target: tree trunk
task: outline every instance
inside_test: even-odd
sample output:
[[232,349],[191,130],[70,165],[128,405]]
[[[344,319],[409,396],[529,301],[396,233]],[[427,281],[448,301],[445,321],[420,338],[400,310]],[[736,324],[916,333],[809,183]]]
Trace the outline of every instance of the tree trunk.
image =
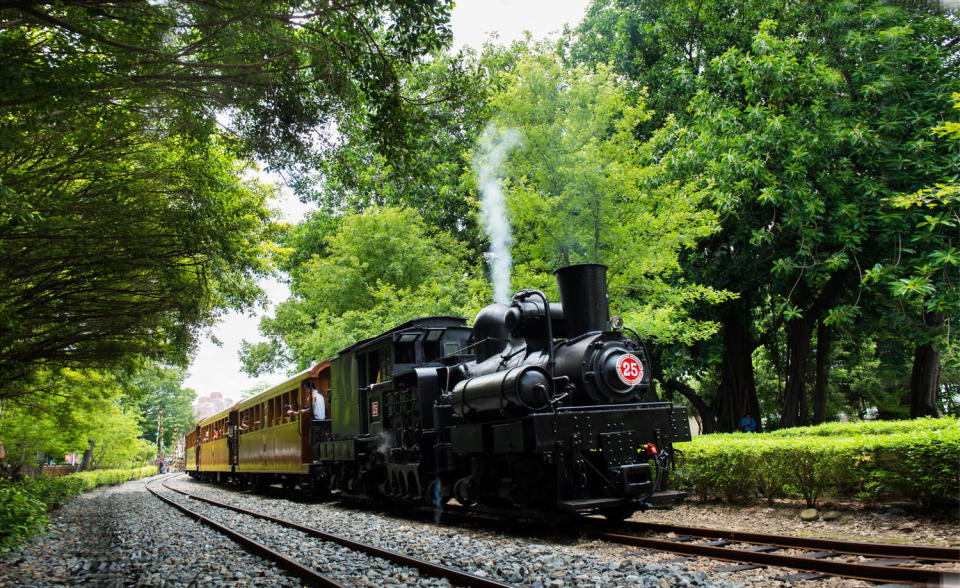
[[651,353],[652,375],[654,379],[660,382],[664,390],[670,394],[678,393],[684,396],[699,414],[701,423],[702,433],[706,434],[716,432],[716,408],[707,404],[691,387],[678,380],[664,377],[661,360],[659,362],[660,351],[654,344],[648,349]]
[[845,274],[833,274],[821,289],[819,294],[813,299],[805,282],[801,281],[796,290],[798,306],[804,309],[802,317],[788,321],[786,326],[788,354],[787,381],[783,396],[781,424],[786,427],[809,424],[806,390],[806,369],[811,349],[811,339],[814,329],[823,314],[833,303],[841,291],[843,283],[846,278]]
[[691,388],[685,384],[677,380],[671,379],[662,382],[663,387],[669,391],[679,393],[688,399],[700,416],[700,420],[703,434],[709,434],[717,431],[716,415],[716,411],[714,407],[710,406]]
[[801,419],[800,409],[806,410],[806,402],[805,369],[810,350],[811,326],[809,318],[795,319],[787,323],[787,335],[788,357],[787,378],[782,407],[781,423],[783,427],[792,427],[797,426],[807,419],[805,414]]
[[[910,410],[911,418],[917,418],[927,416],[942,416],[937,401],[937,395],[939,387],[940,352],[929,342],[916,345],[910,381]],[[924,310],[922,316],[925,325],[932,328],[939,329],[944,323],[944,313],[929,313]]]
[[88,449],[84,451],[80,464],[77,471],[86,471],[90,467],[91,463],[92,456],[95,445],[95,441],[90,440]]
[[817,333],[816,364],[816,378],[814,394],[813,424],[819,424],[826,421],[826,410],[828,379],[832,348],[832,329],[821,320],[818,324]]
[[727,305],[723,317],[723,332],[724,346],[721,379],[717,400],[717,424],[720,431],[738,431],[740,420],[748,413],[752,414],[757,422],[757,432],[762,430],[759,402],[757,398],[752,360],[752,354],[758,345],[751,331],[751,315],[737,305],[732,303]]

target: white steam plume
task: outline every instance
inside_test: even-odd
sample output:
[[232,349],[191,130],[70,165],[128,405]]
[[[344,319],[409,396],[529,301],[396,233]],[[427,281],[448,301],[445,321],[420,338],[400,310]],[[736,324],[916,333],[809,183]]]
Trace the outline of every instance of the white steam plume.
[[520,133],[512,129],[500,130],[491,123],[485,130],[480,140],[474,158],[473,165],[478,177],[478,186],[481,196],[481,220],[491,245],[489,254],[495,301],[505,303],[510,299],[511,246],[512,240],[511,228],[507,217],[505,200],[499,181],[500,167],[510,150],[522,144]]

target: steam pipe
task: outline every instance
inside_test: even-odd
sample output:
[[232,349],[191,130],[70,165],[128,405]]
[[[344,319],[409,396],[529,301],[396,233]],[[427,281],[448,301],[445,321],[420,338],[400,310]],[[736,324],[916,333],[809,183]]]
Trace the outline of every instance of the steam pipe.
[[554,355],[554,345],[552,329],[552,321],[549,301],[545,294],[539,290],[521,290],[513,297],[523,299],[532,295],[537,295],[543,300],[546,326],[547,330],[548,364],[548,371],[551,381],[554,377],[554,368],[555,364]]

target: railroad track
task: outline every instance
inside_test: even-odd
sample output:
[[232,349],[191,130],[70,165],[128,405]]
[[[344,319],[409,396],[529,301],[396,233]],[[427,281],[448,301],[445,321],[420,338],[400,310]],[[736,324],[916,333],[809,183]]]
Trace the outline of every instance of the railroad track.
[[[600,520],[586,519],[586,526],[576,525],[571,518],[568,523],[587,536],[609,542],[641,547],[649,550],[728,561],[740,564],[716,570],[732,572],[765,567],[779,567],[801,571],[778,578],[785,581],[812,580],[830,576],[844,577],[882,583],[891,582],[924,586],[960,586],[960,575],[957,571],[915,566],[927,563],[960,563],[960,548],[933,546],[850,541],[809,537],[800,537],[640,522],[606,523]],[[529,534],[529,527],[525,525],[518,527],[514,521],[478,516],[466,509],[454,507],[446,509],[443,516],[449,521],[470,522],[512,533]],[[836,561],[841,556],[855,556],[869,559],[859,562]],[[666,540],[637,535],[650,532],[672,536]],[[546,525],[550,532],[563,532],[560,525]],[[800,555],[777,553],[784,550],[802,551]],[[750,544],[751,547],[738,548],[736,544]]]
[[[925,586],[960,586],[960,574],[955,570],[944,570],[920,565],[935,562],[960,563],[960,549],[953,547],[858,542],[819,538],[798,537],[628,521],[624,523],[606,524],[601,520],[589,520],[586,525],[576,525],[574,521],[583,519],[568,519],[566,525],[552,525],[545,519],[539,531],[554,535],[574,533],[609,542],[640,547],[644,549],[734,562],[739,565],[720,569],[716,571],[735,571],[764,567],[786,568],[802,572],[777,578],[788,581],[838,576],[880,583],[890,582]],[[444,507],[443,520],[448,522],[469,523],[517,535],[531,535],[530,526],[510,520],[449,505]],[[407,509],[393,513],[408,518],[433,519],[435,514],[429,509]],[[843,555],[872,559],[859,562],[837,561]],[[660,539],[635,534],[651,532],[672,537]],[[775,552],[783,550],[801,550],[800,556]],[[753,546],[738,548],[736,544],[749,544]]]
[[[626,522],[614,526],[624,532],[613,532],[607,529],[615,525],[589,525],[585,533],[591,538],[653,550],[734,562],[740,565],[727,568],[722,571],[735,571],[763,566],[795,569],[807,573],[784,576],[784,580],[814,579],[826,576],[837,576],[876,582],[894,582],[925,586],[960,586],[960,574],[955,570],[946,570],[918,565],[939,562],[960,563],[960,548],[948,547],[858,542],[678,526],[658,523]],[[835,558],[851,555],[871,559],[859,562],[839,561]],[[674,535],[666,539],[652,538],[635,534],[649,532]],[[802,550],[802,555],[790,555],[775,552],[785,550]],[[739,548],[744,543],[753,547]]]
[[[340,545],[373,557],[384,559],[396,565],[414,568],[429,576],[448,579],[453,585],[483,588],[505,587],[511,586],[449,567],[429,562],[400,553],[355,541],[294,522],[194,495],[168,485],[167,481],[176,475],[161,480],[162,487],[190,499],[266,521],[280,526],[299,531],[309,536]],[[293,575],[312,586],[341,587],[335,580],[260,542],[253,538],[214,520],[164,495],[148,485],[147,489],[161,500],[233,539],[251,553],[271,560]]]

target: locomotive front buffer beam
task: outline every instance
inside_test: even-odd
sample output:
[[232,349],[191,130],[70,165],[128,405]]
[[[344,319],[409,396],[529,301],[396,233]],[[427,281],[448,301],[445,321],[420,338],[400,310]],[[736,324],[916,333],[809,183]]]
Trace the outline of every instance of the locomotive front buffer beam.
[[532,458],[558,471],[556,508],[582,513],[602,511],[617,507],[645,508],[660,503],[672,503],[683,497],[678,493],[657,491],[669,466],[672,443],[690,439],[690,433],[684,410],[667,403],[644,403],[640,404],[589,407],[573,407],[552,412],[536,413],[513,422],[462,424],[451,428],[451,450],[457,455],[507,463]]

